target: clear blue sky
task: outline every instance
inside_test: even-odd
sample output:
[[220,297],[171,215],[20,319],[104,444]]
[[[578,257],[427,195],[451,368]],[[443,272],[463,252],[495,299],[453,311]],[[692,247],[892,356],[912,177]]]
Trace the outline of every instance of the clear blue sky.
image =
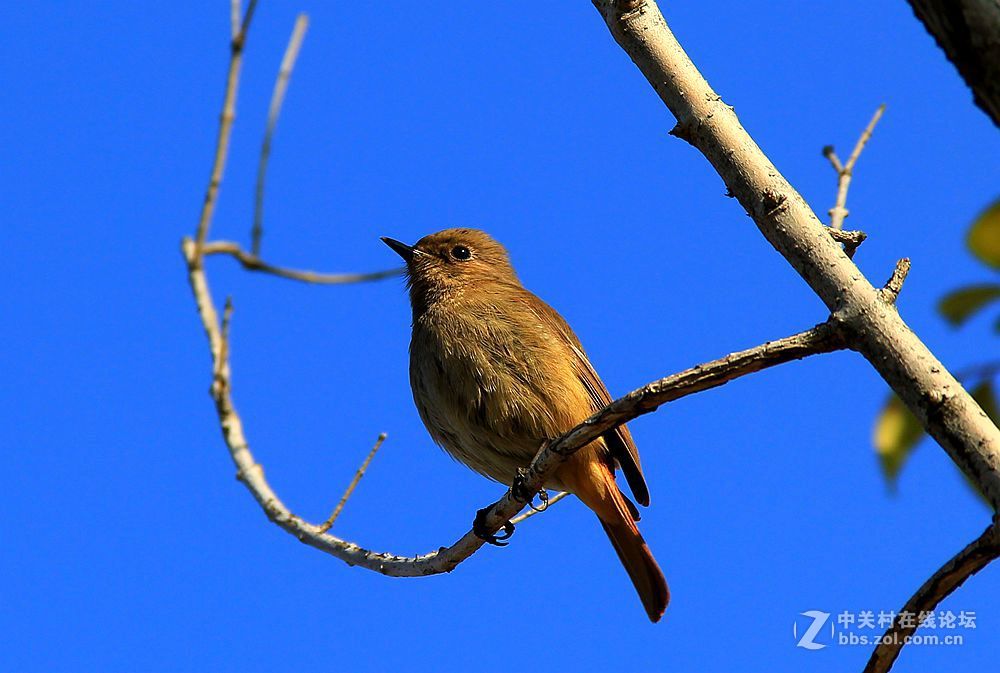
[[[487,548],[448,576],[401,581],[353,568],[302,545],[269,523],[236,480],[208,399],[209,362],[177,250],[180,237],[193,231],[209,167],[227,58],[228,4],[5,2],[0,13],[5,96],[0,116],[5,332],[0,470],[4,496],[0,530],[0,669],[7,671],[144,671],[509,670],[514,664],[551,670],[861,670],[870,647],[831,646],[813,653],[796,647],[791,628],[802,611],[896,610],[937,566],[980,533],[990,519],[938,446],[924,442],[903,471],[895,497],[885,489],[870,444],[871,424],[887,389],[862,358],[846,352],[785,366],[669,406],[632,424],[653,495],[641,525],[671,584],[674,599],[662,624],[650,625],[592,514],[570,501],[521,526],[507,549]],[[220,238],[248,239],[255,166],[271,85],[297,9],[313,18],[274,144],[263,252],[276,263],[334,271],[377,270],[397,263],[379,235],[411,240],[446,226],[481,226],[507,245],[524,282],[570,320],[615,395],[677,370],[811,326],[825,318],[823,306],[756,230],[700,154],[666,133],[674,122],[587,3],[378,4],[263,1],[250,38],[231,159],[214,231]],[[997,352],[985,317],[956,333],[935,316],[934,303],[946,290],[988,275],[966,253],[961,239],[972,217],[997,195],[1000,137],[903,0],[870,3],[667,3],[667,18],[691,56],[775,163],[821,214],[833,203],[834,175],[819,149],[831,141],[845,154],[879,102],[889,110],[855,173],[848,225],[870,233],[857,258],[864,273],[881,283],[901,255],[914,259],[900,311],[944,362],[955,369]],[[219,258],[209,268],[218,298],[235,297],[233,344],[235,396],[257,457],[286,503],[306,519],[324,519],[380,430],[391,435],[334,531],[363,545],[411,555],[451,543],[502,489],[452,462],[430,441],[412,405],[406,374],[409,310],[401,281],[322,289],[245,273]],[[978,613],[962,647],[914,647],[904,653],[898,671],[992,668],[1000,642],[1000,567],[977,575],[942,607]]]

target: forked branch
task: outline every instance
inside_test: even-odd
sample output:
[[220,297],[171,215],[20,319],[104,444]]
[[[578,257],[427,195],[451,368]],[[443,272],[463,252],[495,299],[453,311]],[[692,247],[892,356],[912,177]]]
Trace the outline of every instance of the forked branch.
[[838,176],[838,187],[835,204],[829,211],[831,230],[841,230],[845,219],[849,214],[846,204],[847,196],[854,168],[862,151],[872,135],[876,125],[884,113],[885,105],[881,104],[877,109],[869,123],[860,136],[846,163],[842,163],[831,144],[823,148],[823,154],[831,163]]

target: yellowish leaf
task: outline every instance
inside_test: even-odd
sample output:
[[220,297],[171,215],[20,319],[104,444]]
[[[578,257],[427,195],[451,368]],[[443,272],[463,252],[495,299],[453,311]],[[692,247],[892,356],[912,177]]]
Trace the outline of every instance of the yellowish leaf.
[[991,302],[1000,297],[1000,284],[981,284],[967,286],[951,292],[944,296],[938,304],[938,310],[951,325],[959,326]]
[[876,421],[873,431],[873,445],[879,457],[883,472],[890,485],[894,484],[900,470],[913,449],[923,436],[923,429],[919,422],[895,394],[891,394]]
[[973,254],[987,264],[995,268],[1000,268],[1000,200],[997,200],[981,214],[975,220],[967,236],[967,244]]

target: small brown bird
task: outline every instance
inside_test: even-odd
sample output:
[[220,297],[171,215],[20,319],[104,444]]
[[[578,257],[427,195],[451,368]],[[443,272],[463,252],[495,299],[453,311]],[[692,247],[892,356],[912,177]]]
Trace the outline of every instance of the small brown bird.
[[[545,440],[557,437],[611,402],[610,395],[588,360],[578,339],[564,319],[553,309],[521,285],[503,247],[484,232],[472,229],[448,229],[422,238],[413,247],[389,238],[381,239],[405,260],[413,317],[410,351],[410,382],[417,409],[432,438],[456,459],[489,478],[511,486],[521,469],[527,467]],[[645,507],[650,501],[636,446],[624,424],[571,455],[545,487],[570,491],[596,513],[637,591],[651,621],[661,619],[670,597],[664,576],[634,522],[639,519],[637,508],[620,492],[614,477],[616,466],[621,468],[636,500]]]

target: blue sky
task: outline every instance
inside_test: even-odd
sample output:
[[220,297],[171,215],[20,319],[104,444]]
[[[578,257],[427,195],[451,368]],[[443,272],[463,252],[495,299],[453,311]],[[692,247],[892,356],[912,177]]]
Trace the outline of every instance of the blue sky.
[[[653,496],[641,526],[671,585],[674,599],[662,624],[650,625],[593,516],[569,500],[520,527],[509,548],[485,549],[448,576],[402,581],[355,569],[298,543],[268,522],[235,479],[208,399],[209,359],[186,284],[177,242],[194,229],[210,161],[227,58],[228,3],[42,2],[0,7],[6,93],[0,116],[5,283],[0,305],[8,325],[0,358],[7,421],[0,433],[4,513],[0,527],[0,668],[11,671],[360,670],[506,670],[517,661],[556,670],[861,670],[871,648],[833,645],[812,653],[796,646],[791,630],[803,611],[897,610],[933,570],[982,531],[990,519],[938,446],[924,442],[904,469],[895,496],[885,489],[870,444],[871,424],[887,389],[861,357],[844,352],[784,366],[668,406],[632,424]],[[232,153],[213,233],[246,242],[251,221],[253,177],[271,86],[296,10],[313,19],[274,144],[266,209],[265,256],[276,263],[334,271],[377,270],[397,263],[379,235],[410,241],[447,226],[480,226],[506,244],[524,282],[568,318],[615,396],[685,367],[806,328],[826,318],[822,304],[763,239],[701,155],[666,133],[674,122],[587,3],[465,3],[447,7],[263,3],[250,36]],[[856,260],[879,283],[902,255],[914,259],[899,305],[904,316],[948,367],[958,368],[996,354],[986,316],[956,333],[934,313],[936,299],[954,286],[987,278],[961,242],[969,221],[997,195],[1000,137],[902,0],[871,3],[671,3],[663,8],[681,43],[773,161],[821,214],[833,203],[835,179],[819,148],[831,142],[845,155],[879,102],[889,108],[855,174],[847,225],[870,233]],[[401,280],[349,287],[311,287],[241,272],[230,260],[215,259],[209,270],[218,297],[234,295],[233,384],[250,441],[272,484],[299,515],[324,519],[379,432],[390,437],[336,526],[336,533],[376,549],[419,554],[455,540],[502,489],[454,463],[431,443],[412,405],[406,373],[409,311]],[[978,613],[962,647],[914,647],[903,653],[897,671],[993,666],[998,645],[1000,570],[992,566],[971,580],[941,608]]]

